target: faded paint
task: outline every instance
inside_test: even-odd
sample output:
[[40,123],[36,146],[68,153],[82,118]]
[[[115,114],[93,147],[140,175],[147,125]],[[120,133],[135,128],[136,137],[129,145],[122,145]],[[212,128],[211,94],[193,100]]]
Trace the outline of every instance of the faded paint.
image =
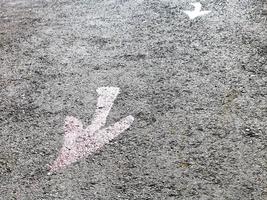
[[118,122],[106,128],[102,128],[106,123],[106,119],[112,107],[114,101],[119,93],[119,88],[113,87],[102,87],[97,89],[98,96],[97,108],[91,124],[91,125],[84,129],[82,124],[79,120],[74,117],[70,116],[66,117],[64,130],[65,132],[64,143],[59,155],[51,167],[49,172],[52,172],[64,168],[69,165],[77,161],[82,158],[87,156],[91,154],[103,146],[121,133],[128,129],[134,121],[134,117],[130,115],[122,119]]
[[210,13],[212,11],[201,11],[202,6],[200,2],[195,2],[197,3],[191,3],[191,5],[193,5],[195,7],[193,11],[183,11],[184,13],[188,15],[191,20],[195,19],[197,17],[205,15]]

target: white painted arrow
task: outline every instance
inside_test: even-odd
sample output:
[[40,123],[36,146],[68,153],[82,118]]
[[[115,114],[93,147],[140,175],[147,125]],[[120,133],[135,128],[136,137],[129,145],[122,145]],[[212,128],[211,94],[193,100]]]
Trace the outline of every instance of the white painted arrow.
[[65,167],[77,161],[82,158],[87,156],[91,154],[130,127],[134,120],[134,117],[130,115],[124,118],[112,125],[106,128],[102,128],[106,123],[106,119],[112,107],[114,101],[119,93],[119,88],[115,87],[102,87],[97,89],[98,96],[97,108],[93,119],[91,123],[88,127],[84,129],[82,124],[79,120],[72,116],[66,117],[65,122],[65,133],[63,146],[61,150],[59,155],[50,168],[50,172],[56,171]]
[[191,5],[192,5],[196,8],[192,11],[183,11],[184,13],[188,15],[191,20],[195,19],[197,17],[205,15],[211,12],[212,11],[201,11],[201,8],[202,6],[200,2],[195,2],[197,3],[191,3]]

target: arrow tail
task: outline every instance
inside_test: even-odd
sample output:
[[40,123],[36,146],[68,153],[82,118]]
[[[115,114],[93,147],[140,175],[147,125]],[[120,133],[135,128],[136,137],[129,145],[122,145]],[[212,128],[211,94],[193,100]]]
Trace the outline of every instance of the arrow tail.
[[102,87],[97,89],[97,92],[99,95],[97,103],[97,108],[94,116],[90,126],[87,128],[91,131],[89,132],[94,132],[98,130],[105,125],[106,121],[106,119],[113,105],[114,100],[115,100],[119,93],[119,88],[115,87]]

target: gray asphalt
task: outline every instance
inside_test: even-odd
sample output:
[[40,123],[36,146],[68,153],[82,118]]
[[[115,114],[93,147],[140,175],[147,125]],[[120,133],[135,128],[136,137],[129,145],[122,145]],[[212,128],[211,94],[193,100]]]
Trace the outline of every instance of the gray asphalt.
[[[0,0],[0,131],[0,183],[0,200],[39,200],[48,199],[81,200],[85,199],[96,200],[150,200],[164,199],[171,200],[267,200],[267,130],[267,25],[266,18],[261,13],[263,0],[211,0],[201,1],[204,10],[211,10],[210,14],[191,20],[181,11],[194,9],[188,0],[28,0]],[[62,145],[64,133],[63,129],[65,116],[74,116],[82,121],[84,125],[89,125],[96,107],[97,97],[96,89],[104,86],[119,87],[121,91],[108,117],[107,125],[112,124],[129,115],[133,115],[135,120],[130,128],[94,154],[79,161],[58,172],[48,175],[49,166],[56,158]]]

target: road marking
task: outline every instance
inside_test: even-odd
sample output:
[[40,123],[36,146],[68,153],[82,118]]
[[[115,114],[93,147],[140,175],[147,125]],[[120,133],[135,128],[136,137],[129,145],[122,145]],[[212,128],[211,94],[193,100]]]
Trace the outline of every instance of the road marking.
[[183,11],[184,13],[188,15],[191,20],[195,19],[197,17],[205,15],[211,12],[212,11],[201,11],[202,6],[200,2],[195,2],[197,3],[191,3],[191,5],[192,5],[196,8],[192,11]]
[[71,164],[78,161],[78,160],[91,154],[103,146],[121,133],[128,129],[134,121],[134,117],[130,115],[124,118],[112,125],[106,128],[102,128],[106,123],[106,119],[113,105],[113,103],[119,93],[119,88],[115,87],[102,87],[97,89],[98,96],[97,108],[95,114],[91,123],[88,127],[84,129],[82,124],[79,120],[74,117],[70,116],[66,117],[65,122],[65,131],[63,147],[60,151],[59,155],[50,168],[50,173],[62,169]]

